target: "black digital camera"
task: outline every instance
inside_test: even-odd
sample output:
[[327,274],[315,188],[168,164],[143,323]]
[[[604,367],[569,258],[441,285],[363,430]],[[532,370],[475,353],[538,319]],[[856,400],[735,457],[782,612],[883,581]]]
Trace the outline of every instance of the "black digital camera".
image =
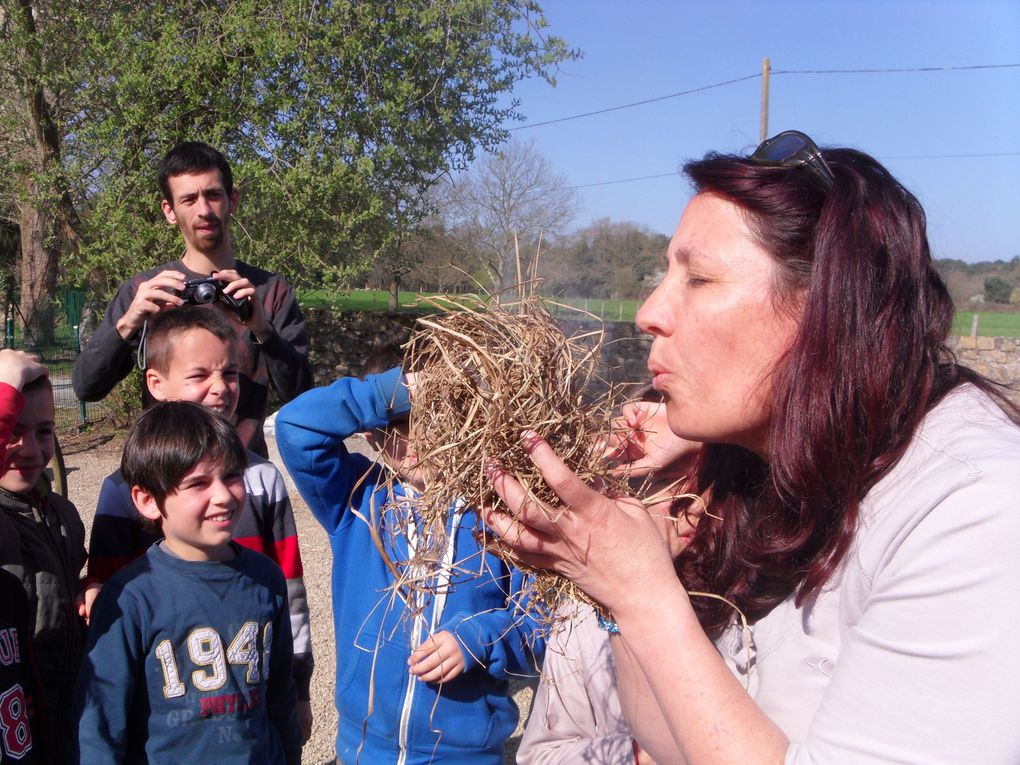
[[237,299],[223,292],[224,281],[213,278],[204,279],[187,280],[181,295],[186,305],[207,304],[219,301],[232,308],[239,320],[243,322],[250,318],[252,310],[250,299]]

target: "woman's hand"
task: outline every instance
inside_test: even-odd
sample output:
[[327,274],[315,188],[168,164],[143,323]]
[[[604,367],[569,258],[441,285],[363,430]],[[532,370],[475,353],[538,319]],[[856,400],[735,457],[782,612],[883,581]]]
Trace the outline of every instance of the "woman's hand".
[[516,552],[529,564],[557,571],[575,582],[584,592],[611,611],[645,596],[653,599],[662,583],[677,581],[668,548],[641,502],[627,497],[609,498],[587,485],[558,458],[548,444],[536,435],[529,433],[524,436],[524,446],[546,482],[563,503],[564,507],[552,509],[530,498],[514,478],[495,466],[489,472],[493,487],[515,515],[489,509],[486,521],[503,543]]

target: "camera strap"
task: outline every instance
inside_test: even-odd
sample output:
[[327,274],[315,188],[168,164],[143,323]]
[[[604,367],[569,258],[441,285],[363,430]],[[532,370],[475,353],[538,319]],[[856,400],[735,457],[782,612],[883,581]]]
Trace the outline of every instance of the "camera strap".
[[148,324],[147,318],[143,323],[140,333],[139,342],[137,350],[136,361],[138,367],[142,372],[146,371],[146,351]]

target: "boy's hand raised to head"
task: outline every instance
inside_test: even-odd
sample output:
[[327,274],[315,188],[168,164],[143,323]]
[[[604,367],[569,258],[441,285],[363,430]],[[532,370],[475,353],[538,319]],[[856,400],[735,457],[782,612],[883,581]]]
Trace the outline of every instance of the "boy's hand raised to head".
[[406,371],[404,373],[404,384],[408,391],[409,397],[412,401],[414,400],[417,386],[417,373]]
[[422,681],[430,683],[443,683],[450,682],[464,671],[465,665],[463,651],[454,636],[448,631],[444,630],[429,638],[412,652],[408,662],[411,674],[415,675]]
[[701,447],[700,443],[678,437],[671,430],[668,423],[665,404],[641,401],[628,403],[623,406],[621,413],[613,422],[613,433],[607,446],[605,457],[612,464],[614,474],[638,478],[653,473],[660,479],[681,477],[687,473]]
[[10,349],[2,349],[0,353],[0,381],[8,384],[18,390],[22,390],[24,386],[48,374],[47,367],[41,363],[38,357],[21,351]]

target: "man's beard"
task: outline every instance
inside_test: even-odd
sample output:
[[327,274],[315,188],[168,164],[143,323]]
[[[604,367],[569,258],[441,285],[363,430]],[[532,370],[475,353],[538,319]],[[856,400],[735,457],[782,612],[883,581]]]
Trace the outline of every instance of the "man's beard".
[[[216,227],[214,233],[199,232],[195,232],[194,242],[197,250],[204,253],[210,253],[215,252],[220,248],[224,241],[226,228],[223,222],[217,219],[215,222]],[[211,223],[214,221],[206,221],[206,223]]]

